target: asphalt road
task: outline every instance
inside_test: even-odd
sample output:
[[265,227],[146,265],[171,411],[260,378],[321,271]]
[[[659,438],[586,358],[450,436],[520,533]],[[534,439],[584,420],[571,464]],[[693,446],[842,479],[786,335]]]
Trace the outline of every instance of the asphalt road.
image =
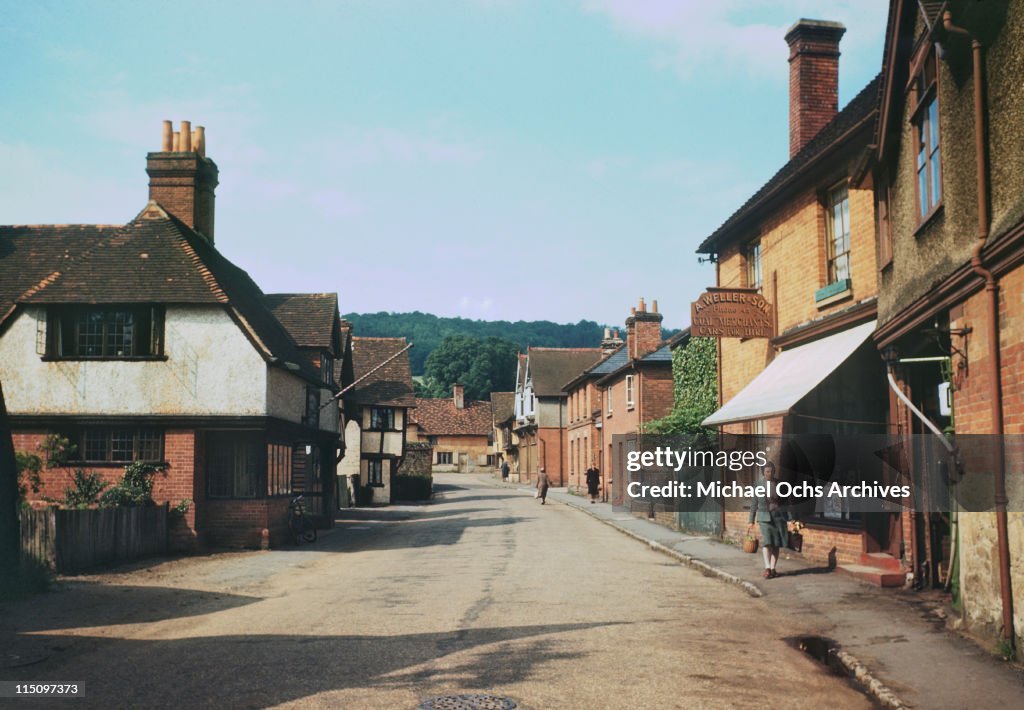
[[767,602],[680,565],[583,514],[560,504],[539,505],[529,494],[468,476],[438,476],[440,496],[430,504],[355,511],[313,546],[270,552],[227,553],[140,566],[126,571],[75,578],[40,598],[0,608],[1,680],[79,681],[87,697],[76,701],[39,701],[57,707],[269,707],[413,708],[434,696],[480,693],[512,698],[520,708],[871,707],[863,695],[786,642],[793,632]]

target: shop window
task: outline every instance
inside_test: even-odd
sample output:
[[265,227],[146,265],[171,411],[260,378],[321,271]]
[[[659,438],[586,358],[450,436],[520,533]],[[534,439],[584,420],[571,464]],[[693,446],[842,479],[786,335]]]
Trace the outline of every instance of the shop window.
[[269,444],[267,448],[268,452],[268,488],[267,492],[269,496],[288,495],[292,493],[292,447],[284,444]]
[[251,432],[209,432],[206,437],[206,461],[207,495],[212,498],[260,498],[261,482],[266,454],[260,434]]

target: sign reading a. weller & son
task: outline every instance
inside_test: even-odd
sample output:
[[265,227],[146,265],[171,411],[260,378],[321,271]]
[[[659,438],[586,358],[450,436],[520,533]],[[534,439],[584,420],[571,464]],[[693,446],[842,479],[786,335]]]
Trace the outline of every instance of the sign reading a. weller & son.
[[696,301],[691,304],[691,337],[704,337],[772,338],[774,334],[774,321],[772,307],[756,289],[718,288],[710,288]]

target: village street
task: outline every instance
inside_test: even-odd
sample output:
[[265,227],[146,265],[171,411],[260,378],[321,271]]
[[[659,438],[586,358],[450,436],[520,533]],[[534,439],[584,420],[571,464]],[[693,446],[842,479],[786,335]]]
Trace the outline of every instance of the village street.
[[0,666],[3,680],[78,681],[87,696],[74,707],[291,707],[414,708],[426,698],[447,694],[486,693],[513,698],[521,708],[767,706],[785,696],[790,707],[870,707],[863,695],[785,642],[800,631],[762,600],[680,565],[570,507],[550,501],[543,507],[523,489],[501,488],[473,476],[441,475],[436,482],[438,495],[431,504],[348,511],[339,526],[310,547],[267,552],[227,553],[138,566],[126,571],[67,579],[54,592],[3,609],[0,630],[8,663]]

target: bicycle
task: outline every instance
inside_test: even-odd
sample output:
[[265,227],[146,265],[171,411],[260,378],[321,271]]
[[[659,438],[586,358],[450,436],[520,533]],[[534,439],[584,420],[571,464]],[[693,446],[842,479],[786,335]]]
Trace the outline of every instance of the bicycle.
[[311,543],[317,541],[317,531],[313,523],[306,514],[303,504],[304,496],[298,495],[291,500],[288,507],[288,520],[289,528],[297,545],[304,541]]

